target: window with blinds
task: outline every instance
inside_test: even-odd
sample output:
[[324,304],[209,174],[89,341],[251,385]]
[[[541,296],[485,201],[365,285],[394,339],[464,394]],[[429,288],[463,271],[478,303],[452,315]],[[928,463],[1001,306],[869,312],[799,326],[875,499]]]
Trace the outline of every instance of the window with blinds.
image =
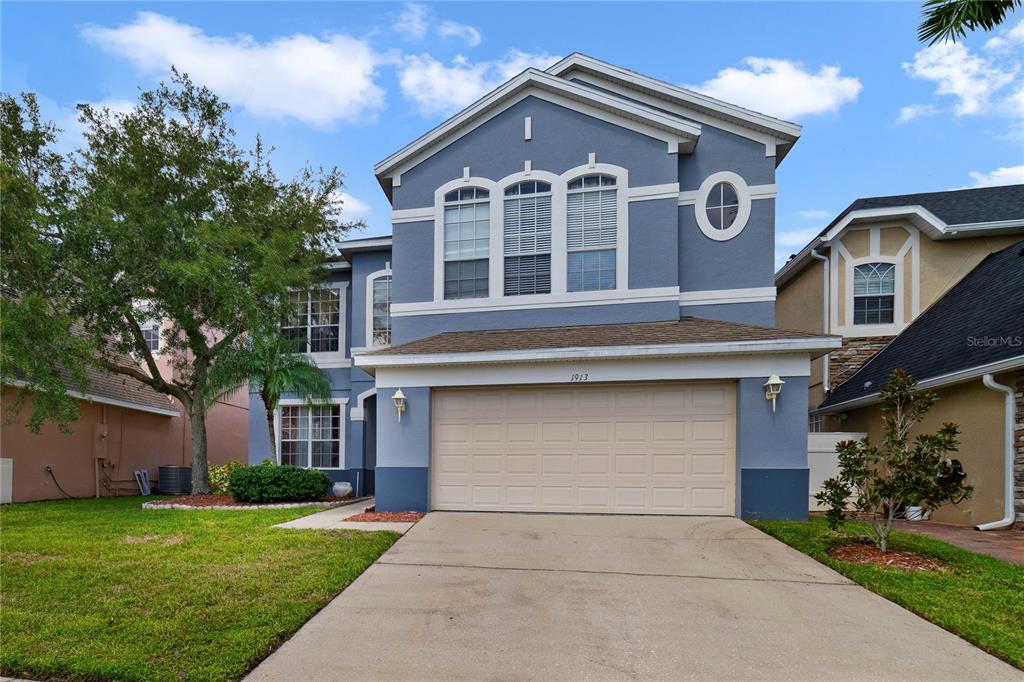
[[606,174],[589,174],[573,180],[568,184],[567,205],[567,231],[568,269],[567,290],[571,292],[612,289],[616,287],[616,273],[615,268],[618,233],[617,217],[618,209],[616,178]]
[[505,189],[504,216],[504,294],[508,296],[551,293],[551,227],[552,221],[550,184],[538,181],[526,181],[511,186]]
[[444,299],[451,299],[485,297],[489,296],[488,275],[489,240],[490,232],[488,190],[477,187],[467,187],[448,192],[445,196],[444,221]]

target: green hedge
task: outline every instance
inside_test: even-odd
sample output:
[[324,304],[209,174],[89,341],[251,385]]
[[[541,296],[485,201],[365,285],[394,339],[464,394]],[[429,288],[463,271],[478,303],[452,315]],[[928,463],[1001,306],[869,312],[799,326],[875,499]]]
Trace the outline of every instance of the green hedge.
[[319,500],[325,496],[332,484],[331,479],[322,471],[315,469],[309,469],[288,465],[281,466],[261,464],[237,469],[230,473],[228,479],[228,487],[234,499],[240,502],[260,503],[277,502],[294,502]]
[[232,472],[245,466],[240,462],[232,460],[223,465],[211,464],[208,465],[209,478],[212,492],[216,494],[230,494],[229,477]]

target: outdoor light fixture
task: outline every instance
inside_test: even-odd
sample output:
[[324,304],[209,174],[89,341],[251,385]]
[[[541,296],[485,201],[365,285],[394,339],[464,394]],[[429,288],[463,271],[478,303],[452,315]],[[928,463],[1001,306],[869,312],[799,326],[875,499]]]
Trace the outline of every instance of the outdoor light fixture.
[[765,392],[765,399],[771,401],[773,414],[776,410],[776,399],[781,394],[782,388],[785,382],[777,375],[773,373],[764,384]]
[[393,400],[398,416],[399,423],[401,420],[402,413],[406,410],[407,400],[405,395],[400,388],[393,394]]

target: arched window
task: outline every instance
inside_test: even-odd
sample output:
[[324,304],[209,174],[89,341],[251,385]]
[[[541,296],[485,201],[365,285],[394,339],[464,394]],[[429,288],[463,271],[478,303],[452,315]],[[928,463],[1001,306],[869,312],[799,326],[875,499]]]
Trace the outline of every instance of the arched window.
[[490,221],[489,190],[478,187],[462,187],[446,193],[444,199],[444,299],[488,297],[488,286]]
[[610,175],[596,173],[581,176],[569,182],[567,188],[567,290],[571,292],[616,289],[616,248],[618,237],[617,213],[618,209],[616,178]]
[[853,322],[857,325],[880,324],[891,324],[894,320],[895,276],[895,265],[890,263],[868,263],[854,267],[853,295],[854,299]]
[[367,280],[368,327],[367,345],[371,347],[388,346],[391,342],[391,317],[390,313],[392,276],[389,268],[370,275]]
[[552,203],[551,185],[547,182],[530,180],[516,183],[506,188],[503,213],[504,247],[504,295],[508,296],[551,293]]

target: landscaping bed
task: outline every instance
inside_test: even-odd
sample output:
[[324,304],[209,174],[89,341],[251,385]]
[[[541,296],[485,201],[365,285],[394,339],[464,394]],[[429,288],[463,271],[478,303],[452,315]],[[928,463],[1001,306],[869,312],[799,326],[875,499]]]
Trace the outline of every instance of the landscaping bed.
[[155,513],[143,510],[138,496],[4,505],[0,510],[3,531],[0,558],[0,615],[4,642],[0,650],[0,674],[31,679],[88,680],[238,680],[368,567],[400,537],[397,533],[329,530],[283,532],[270,526],[308,514],[306,509],[256,509],[244,515],[208,511]]
[[986,555],[977,554],[925,536],[895,531],[890,538],[890,550],[884,555],[862,542],[868,526],[857,522],[846,522],[838,534],[830,532],[824,518],[813,517],[807,522],[779,521],[750,521],[752,525],[819,561],[863,586],[936,624],[1015,666],[1024,669],[1024,568]]
[[387,512],[369,511],[344,519],[348,522],[383,522],[414,523],[422,519],[425,514],[418,512]]
[[188,495],[171,498],[147,501],[142,505],[144,509],[223,509],[234,510],[257,509],[283,509],[309,506],[334,507],[349,504],[365,498],[357,498],[353,496],[341,497],[327,496],[319,500],[299,502],[253,503],[238,502],[228,495],[206,494],[208,495]]

